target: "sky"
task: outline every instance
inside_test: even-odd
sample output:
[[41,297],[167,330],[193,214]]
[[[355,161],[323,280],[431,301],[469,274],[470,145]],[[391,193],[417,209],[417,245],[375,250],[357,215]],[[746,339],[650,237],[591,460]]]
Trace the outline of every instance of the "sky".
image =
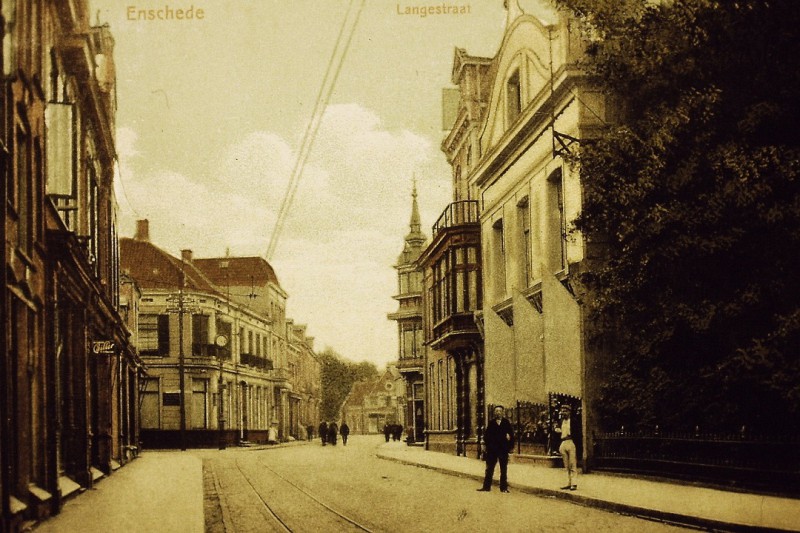
[[[116,139],[119,164],[116,186],[121,236],[133,236],[137,219],[149,219],[151,242],[177,257],[182,249],[191,249],[196,257],[265,256],[296,157],[350,1],[338,0],[91,0],[93,23],[109,24],[116,43],[114,55],[117,90]],[[464,14],[404,14],[406,10],[431,3],[366,0],[275,250],[270,261],[287,296],[287,316],[306,326],[317,350],[329,347],[352,361],[370,361],[381,367],[397,358],[397,327],[386,315],[396,310],[397,276],[393,268],[410,227],[412,178],[416,176],[423,230],[430,237],[430,228],[452,197],[451,170],[439,148],[443,138],[441,89],[452,86],[450,78],[455,47],[465,48],[470,54],[493,57],[499,48],[507,16],[501,0],[478,0],[433,3],[467,8]],[[165,9],[194,9],[194,19],[138,20],[139,11]],[[352,23],[360,1],[355,0],[349,19]]]

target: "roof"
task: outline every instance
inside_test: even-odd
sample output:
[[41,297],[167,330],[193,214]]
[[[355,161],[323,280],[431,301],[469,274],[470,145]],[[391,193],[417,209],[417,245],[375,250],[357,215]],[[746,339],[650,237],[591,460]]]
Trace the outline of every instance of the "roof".
[[346,403],[350,407],[355,405],[362,406],[366,397],[371,393],[377,383],[377,379],[372,379],[372,380],[356,382],[352,386],[351,391],[347,398]]
[[221,294],[217,287],[199,270],[191,263],[183,262],[146,240],[137,240],[129,238],[120,238],[120,263],[122,271],[127,273],[144,289],[163,289],[178,288],[182,270],[185,277],[185,288],[217,294]]
[[272,266],[264,259],[260,257],[220,257],[214,258],[193,259],[192,263],[209,279],[218,286],[265,286],[272,283],[280,287],[278,279]]

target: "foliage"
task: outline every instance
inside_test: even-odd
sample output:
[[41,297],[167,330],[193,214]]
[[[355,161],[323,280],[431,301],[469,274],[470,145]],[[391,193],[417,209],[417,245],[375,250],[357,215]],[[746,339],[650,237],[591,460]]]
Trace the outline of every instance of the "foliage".
[[326,348],[323,352],[318,354],[321,364],[322,397],[321,414],[322,419],[326,421],[338,421],[342,405],[351,390],[353,383],[378,376],[378,370],[374,364],[366,361],[356,363],[346,360],[330,348]]
[[584,185],[584,205],[578,228],[605,252],[582,278],[592,296],[588,300],[593,345],[604,353],[607,377],[602,386],[600,409],[606,429],[658,424],[678,428],[737,429],[744,425],[754,430],[800,429],[800,277],[795,273],[800,257],[800,127],[800,4],[793,0],[687,0],[661,1],[560,0],[562,4],[582,15],[595,38],[587,51],[586,69],[620,106],[622,120],[582,146],[578,161]]

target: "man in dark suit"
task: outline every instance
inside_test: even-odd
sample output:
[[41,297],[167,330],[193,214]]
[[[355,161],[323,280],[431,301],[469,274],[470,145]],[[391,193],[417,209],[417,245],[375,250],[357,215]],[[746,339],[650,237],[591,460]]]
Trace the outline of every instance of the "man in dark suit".
[[484,435],[484,441],[485,449],[484,456],[486,467],[483,485],[478,491],[490,491],[495,466],[499,461],[500,467],[500,492],[509,492],[507,478],[507,468],[509,455],[514,443],[514,435],[512,426],[509,420],[503,416],[505,409],[501,406],[495,406],[494,411],[494,418],[487,425]]
[[319,425],[318,432],[319,430],[319,435],[321,439],[322,446],[325,446],[328,439],[328,429],[326,421],[322,421]]

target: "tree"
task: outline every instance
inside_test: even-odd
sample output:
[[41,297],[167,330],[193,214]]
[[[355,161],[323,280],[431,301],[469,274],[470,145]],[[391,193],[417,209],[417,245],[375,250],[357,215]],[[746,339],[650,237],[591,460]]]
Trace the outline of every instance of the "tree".
[[800,256],[800,132],[800,4],[792,0],[695,0],[653,1],[560,0],[590,25],[594,38],[588,48],[585,69],[620,107],[622,119],[582,146],[577,159],[584,186],[583,211],[577,225],[591,245],[601,245],[604,252],[581,278],[587,288],[593,347],[601,349],[609,377],[601,386],[600,417],[608,429],[639,424],[717,429],[784,429],[800,430],[800,277],[795,274]]
[[378,371],[374,364],[366,361],[357,363],[347,360],[330,348],[326,348],[322,353],[318,353],[321,363],[322,398],[321,415],[324,420],[338,420],[342,405],[352,388],[353,383],[378,376]]

